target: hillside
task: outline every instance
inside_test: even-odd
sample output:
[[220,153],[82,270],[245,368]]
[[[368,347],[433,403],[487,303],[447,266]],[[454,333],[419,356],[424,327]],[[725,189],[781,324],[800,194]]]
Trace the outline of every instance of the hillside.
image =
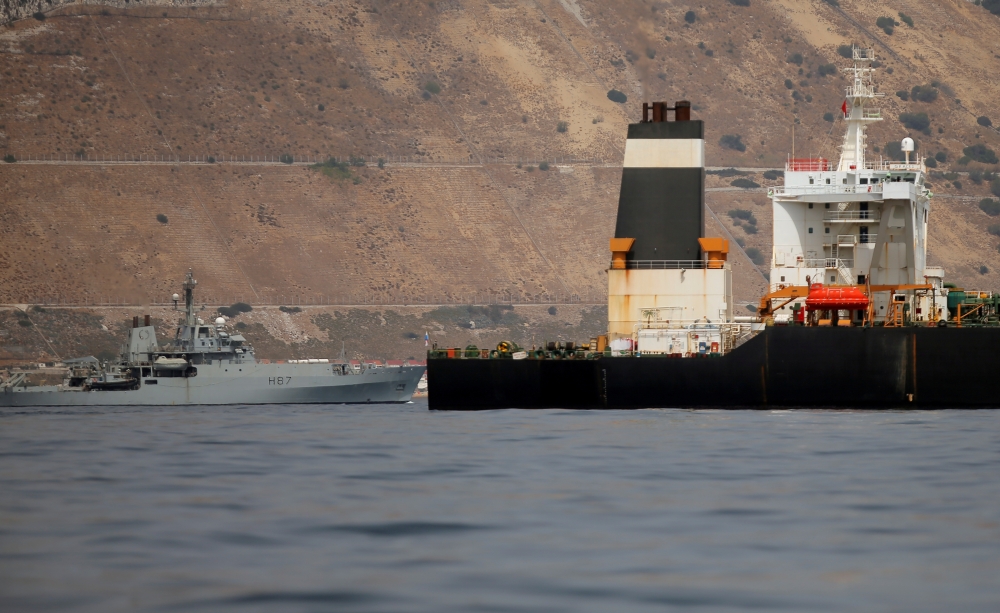
[[[959,163],[967,146],[1000,150],[1000,134],[976,118],[999,122],[1000,18],[965,0],[902,0],[887,3],[706,0],[699,4],[636,0],[477,0],[318,2],[247,2],[185,7],[163,4],[65,5],[0,28],[0,154],[20,161],[0,165],[0,302],[97,301],[112,296],[137,303],[166,300],[188,267],[194,267],[206,297],[276,303],[298,296],[355,301],[465,302],[498,295],[521,300],[602,300],[607,242],[613,228],[625,126],[638,118],[641,101],[690,99],[706,125],[709,166],[779,168],[794,146],[796,154],[836,156],[844,125],[836,119],[846,81],[828,66],[845,66],[837,47],[854,42],[877,48],[885,120],[871,129],[869,144],[880,149],[911,134],[924,154],[941,154],[940,173],[998,170],[996,164]],[[974,173],[935,175],[930,255],[959,285],[1000,288],[1000,254],[988,228],[995,220],[977,207],[990,187]],[[731,189],[732,176],[711,175],[708,205],[731,235],[768,254],[771,216],[764,191]],[[766,285],[744,255],[736,253],[738,302],[754,301]],[[367,166],[321,169],[273,162],[285,154],[296,160],[365,157]],[[759,222],[756,235],[735,227],[725,213],[734,208],[751,209]],[[926,114],[926,127],[906,128],[898,119],[901,113]],[[739,135],[743,151],[719,145],[722,135]],[[880,16],[900,21],[889,34],[875,24]],[[628,94],[624,105],[608,99],[611,88]],[[764,186],[775,184],[756,171],[745,176]]]

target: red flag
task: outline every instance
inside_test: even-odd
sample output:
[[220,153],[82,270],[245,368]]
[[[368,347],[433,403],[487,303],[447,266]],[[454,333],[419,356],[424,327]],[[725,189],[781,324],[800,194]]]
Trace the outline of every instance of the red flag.
[[846,118],[848,114],[847,101],[845,100],[842,105],[841,109],[844,116]]

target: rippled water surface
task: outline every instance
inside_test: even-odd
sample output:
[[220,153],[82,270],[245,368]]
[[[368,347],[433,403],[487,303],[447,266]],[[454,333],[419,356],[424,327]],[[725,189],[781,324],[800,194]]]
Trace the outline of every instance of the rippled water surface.
[[512,411],[434,414],[421,403],[389,406],[0,410],[0,611],[122,611],[597,612],[620,611],[1000,611],[1000,411],[876,412],[820,411],[745,412],[660,410],[628,412]]

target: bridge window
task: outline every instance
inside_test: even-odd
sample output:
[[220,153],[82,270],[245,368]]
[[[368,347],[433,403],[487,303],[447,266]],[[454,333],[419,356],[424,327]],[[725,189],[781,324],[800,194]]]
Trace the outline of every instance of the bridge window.
[[811,227],[808,228],[808,233],[811,234],[813,233],[813,228]]

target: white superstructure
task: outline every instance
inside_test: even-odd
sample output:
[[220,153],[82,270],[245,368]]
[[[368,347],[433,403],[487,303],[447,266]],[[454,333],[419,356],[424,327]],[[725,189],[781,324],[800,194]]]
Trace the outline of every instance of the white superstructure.
[[[773,248],[770,280],[771,290],[818,283],[826,285],[933,285],[934,290],[904,290],[913,320],[941,319],[947,315],[944,293],[940,291],[943,270],[926,265],[928,219],[932,195],[924,185],[926,168],[921,157],[910,158],[914,148],[912,139],[902,139],[906,161],[867,159],[866,130],[869,124],[883,119],[880,110],[871,105],[882,94],[874,91],[873,49],[853,48],[853,66],[844,70],[852,77],[846,93],[844,120],[848,124],[837,165],[824,158],[790,158],[786,164],[783,186],[772,190],[773,218]],[[871,297],[876,318],[886,316],[892,292],[874,292]],[[791,303],[778,312],[791,313]]]

